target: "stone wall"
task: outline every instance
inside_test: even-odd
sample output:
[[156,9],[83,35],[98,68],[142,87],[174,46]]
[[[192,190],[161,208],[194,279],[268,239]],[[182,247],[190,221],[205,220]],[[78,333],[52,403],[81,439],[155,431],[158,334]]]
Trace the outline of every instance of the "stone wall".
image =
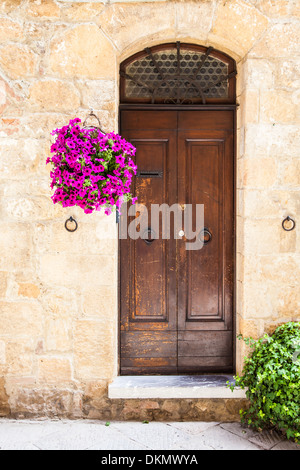
[[[79,210],[62,209],[53,205],[50,199],[49,170],[45,165],[50,145],[50,131],[76,116],[84,118],[91,107],[100,116],[103,129],[118,129],[118,66],[122,60],[147,46],[178,40],[215,47],[231,55],[238,64],[237,171],[237,277],[236,285],[237,331],[256,337],[273,330],[278,323],[300,319],[300,240],[296,230],[290,233],[282,231],[281,224],[284,215],[296,216],[300,209],[299,108],[299,2],[295,0],[199,0],[139,1],[1,0],[0,7],[0,171],[0,244],[0,415],[29,416],[38,415],[84,417],[103,417],[113,405],[106,399],[107,385],[118,372],[117,247],[117,231],[114,216],[85,215]],[[71,235],[64,228],[64,222],[71,215],[77,218],[79,229]],[[237,366],[240,370],[244,351],[238,343]]]

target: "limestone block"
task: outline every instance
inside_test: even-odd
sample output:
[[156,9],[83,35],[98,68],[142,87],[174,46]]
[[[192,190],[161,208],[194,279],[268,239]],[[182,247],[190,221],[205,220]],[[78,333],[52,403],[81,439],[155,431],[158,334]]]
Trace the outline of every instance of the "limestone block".
[[71,351],[72,347],[72,316],[63,316],[57,315],[53,316],[47,315],[45,321],[45,347],[46,351],[59,351],[57,352]]
[[114,325],[117,314],[117,287],[114,288],[112,287],[103,286],[98,292],[94,292],[90,290],[85,290],[82,295],[82,301],[81,312],[84,317],[91,318],[97,318],[104,324]]
[[[71,233],[66,230],[65,229],[61,222],[54,223],[51,231],[49,249],[53,251],[73,253],[78,254],[78,246],[85,246],[85,253],[98,255],[117,254],[117,241],[116,224],[107,223],[103,222],[98,224],[80,221],[80,225],[76,232]],[[105,233],[105,227],[108,227],[109,232]]]
[[237,252],[236,257],[236,274],[237,284],[236,289],[237,307],[237,311],[240,312],[243,306],[243,299],[242,282],[244,275],[244,257],[242,253]]
[[6,345],[4,341],[2,340],[0,340],[0,365],[2,365],[6,364]]
[[31,301],[7,302],[2,301],[0,304],[0,336],[17,339],[18,338],[30,338],[42,335],[42,310],[39,304]]
[[19,135],[20,129],[20,120],[18,119],[10,119],[3,117],[1,120],[1,127],[0,136],[3,137],[8,137],[12,136]]
[[237,251],[237,252],[242,253],[243,253],[244,249],[244,233],[245,219],[242,217],[238,215],[236,219],[236,241],[237,247],[236,245]]
[[254,158],[248,157],[243,159],[241,171],[242,175],[241,179],[244,187],[261,188],[267,188],[271,187],[275,184],[277,177],[277,169],[276,160],[273,158]]
[[[237,172],[236,170],[237,178],[237,189],[243,189],[244,167],[244,163],[243,158],[239,158],[237,162]],[[240,215],[242,214],[237,214]]]
[[51,387],[38,388],[35,384],[22,384],[21,379],[16,383],[8,379],[10,400],[11,406],[16,417],[24,418],[24,415],[35,417],[46,416],[50,418],[57,418],[58,416],[69,417],[72,409],[72,405],[73,391],[63,389],[58,389],[54,383]]
[[184,2],[176,3],[175,6],[177,18],[176,28],[179,34],[188,36],[203,40],[206,40],[208,34],[211,28],[211,23],[214,11],[214,2],[209,0],[202,2]]
[[[243,126],[237,129],[237,158],[239,159],[243,157],[245,152],[245,127]],[[241,109],[238,113],[237,118],[238,124],[240,124],[241,120]]]
[[7,339],[6,348],[6,372],[8,376],[29,376],[33,374],[34,370],[34,352],[32,346],[34,342],[30,339],[26,340],[19,338],[17,342],[12,338]]
[[260,11],[268,16],[268,17],[273,18],[280,18],[288,15],[289,13],[289,6],[291,2],[288,0],[258,0],[255,5]]
[[300,6],[298,1],[297,0],[293,0],[292,4],[290,6],[291,10],[290,11],[291,15],[293,15],[293,17],[298,18],[300,17]]
[[32,283],[20,283],[19,286],[18,295],[23,297],[32,298],[38,298],[40,294],[40,290],[38,286]]
[[0,271],[0,297],[5,297],[7,288],[7,276],[8,278],[7,272],[3,271]]
[[77,112],[75,111],[80,105],[80,98],[78,92],[72,83],[65,82],[58,80],[41,80],[33,83],[29,91],[29,102],[32,107],[39,110],[54,111],[64,111],[62,112],[70,111]]
[[[2,79],[0,82],[0,111],[3,117],[8,115],[16,117],[22,115],[22,110],[20,105],[21,97],[21,93],[19,93],[20,90],[18,86],[18,82],[14,84],[14,88],[10,86],[7,80]],[[0,135],[1,137],[1,132]]]
[[242,371],[246,357],[248,357],[251,352],[250,346],[249,348],[242,339],[241,341],[237,341],[236,345],[237,355],[237,361],[236,365],[237,373],[241,375]]
[[24,221],[28,221],[47,220],[51,219],[57,215],[61,215],[60,212],[62,210],[61,206],[53,204],[50,198],[50,191],[48,191],[47,197],[31,197],[23,198],[25,197],[14,198],[10,199],[8,198],[3,201],[4,206],[4,214],[11,219],[21,219]]
[[103,380],[99,380],[95,381],[91,381],[86,383],[84,391],[84,395],[87,397],[94,399],[101,398],[105,395],[107,395],[107,390],[108,386],[107,381]]
[[240,108],[241,112],[240,126],[243,127],[247,123],[257,123],[259,119],[259,94],[257,90],[253,90],[249,89],[244,92],[239,99]]
[[280,234],[282,230],[281,223],[281,219],[259,219],[255,220],[245,219],[244,240],[244,247],[245,253],[249,254],[254,253],[258,254],[262,254],[279,253],[280,247]]
[[[75,116],[75,110],[73,110],[68,113],[64,114],[60,112],[59,113],[41,112],[28,112],[20,118],[21,126],[20,132],[22,132],[21,137],[33,137],[37,139],[50,139],[50,134],[53,129],[59,128],[68,123],[71,118]],[[47,140],[48,148],[50,148],[50,140]]]
[[83,77],[93,79],[110,79],[114,78],[116,73],[115,52],[111,43],[99,28],[93,24],[81,24],[59,34],[52,40],[50,51],[50,65],[51,71],[62,77]]
[[19,23],[8,18],[0,18],[0,43],[2,43],[10,41],[20,41],[23,37],[23,29],[21,25]]
[[0,65],[3,71],[7,74],[9,78],[16,79],[24,79],[25,77],[29,77],[34,76],[36,72],[39,59],[38,55],[33,52],[28,46],[24,45],[24,46],[13,44],[6,44],[5,47],[0,47]]
[[[275,73],[277,69],[276,65],[273,61],[265,59],[253,59],[247,58],[245,65],[245,71],[244,73],[246,86],[252,89],[262,89],[262,90],[273,88],[274,78]],[[262,96],[265,92],[263,90]]]
[[78,317],[78,305],[77,298],[78,296],[76,290],[74,289],[63,286],[52,287],[49,283],[44,290],[42,295],[40,299],[45,315],[45,322],[49,320],[49,323],[51,320],[55,321],[60,319],[62,320],[66,320],[64,330],[66,331],[71,323],[74,317]]
[[109,379],[112,377],[116,359],[116,349],[114,343],[114,334],[110,327],[96,321],[77,321],[74,330],[74,348],[75,374],[77,379],[86,380]]
[[23,1],[24,0],[2,0],[0,4],[0,12],[3,14],[8,14],[19,8]]
[[38,222],[33,225],[33,227],[32,234],[34,246],[35,246],[35,250],[38,256],[42,253],[49,250],[49,244],[50,232],[48,224],[40,223],[42,222]]
[[241,95],[245,89],[246,85],[246,79],[248,75],[248,72],[246,72],[246,67],[247,61],[241,60],[243,61],[239,61],[236,65],[237,70],[236,83],[236,94],[238,98]]
[[103,105],[109,103],[113,103],[115,106],[116,85],[115,81],[111,80],[78,80],[76,84],[80,92],[82,98],[82,102],[85,107],[94,109],[102,109]]
[[294,254],[284,253],[286,254],[266,255],[261,256],[253,255],[247,255],[244,260],[245,278],[249,281],[254,282],[257,277],[259,277],[278,286],[289,286],[294,287],[299,285],[300,273],[300,254]]
[[3,417],[9,415],[10,411],[9,402],[9,397],[6,391],[5,383],[5,379],[4,377],[0,377],[0,416]]
[[[292,253],[296,252],[297,248],[297,232],[298,231],[294,230],[290,232],[285,231],[282,229],[280,233],[280,253]],[[292,212],[292,215],[294,219],[296,218]],[[299,205],[299,196],[298,198],[298,207]],[[286,213],[289,212],[288,210]]]
[[3,106],[6,102],[6,89],[5,82],[1,80],[0,85],[0,105]]
[[209,41],[211,36],[220,38],[220,44],[222,44],[222,38],[232,43],[233,50],[236,50],[242,55],[246,54],[267,29],[269,23],[268,19],[253,6],[248,4],[241,0],[235,0],[228,2],[219,2],[217,7],[212,33],[208,36]]
[[34,139],[21,139],[5,138],[0,140],[1,151],[0,168],[0,179],[21,179],[25,178],[36,171],[39,161],[40,143]]
[[103,11],[105,7],[104,2],[98,3],[83,3],[79,2],[79,3],[72,2],[64,7],[61,13],[64,20],[78,22],[87,21],[91,21]]
[[296,188],[299,188],[300,182],[300,158],[293,158],[288,160],[285,164],[283,171],[283,178],[282,183],[287,186],[292,186]]
[[300,85],[300,64],[298,60],[286,60],[282,59],[277,61],[275,71],[274,83],[276,87],[299,89]]
[[259,58],[277,58],[282,57],[286,59],[298,54],[298,47],[300,39],[300,30],[297,23],[280,23],[272,26],[263,37],[251,50],[249,54],[250,58],[254,57]]
[[[155,5],[151,3],[140,4],[137,8],[135,4],[118,4],[108,5],[98,19],[98,23],[100,27],[121,51],[133,44],[139,41],[140,45],[143,38],[147,38],[148,45],[152,42],[176,36],[175,30],[176,10],[173,4],[160,3]],[[142,45],[137,49],[140,50],[144,47]]]
[[262,123],[258,124],[250,124],[246,126],[245,133],[245,156],[250,157],[282,157],[284,155],[289,155],[289,157],[297,157],[300,144],[300,136],[297,125],[285,124],[269,124]]
[[278,300],[277,315],[273,317],[273,319],[278,318],[283,319],[286,321],[299,321],[300,300],[300,296],[299,291],[300,291],[299,286],[295,286],[281,287],[278,292],[277,297]]
[[245,190],[243,199],[244,205],[244,210],[243,212],[245,217],[254,218],[277,218],[280,220],[284,214],[288,213],[292,215],[297,213],[299,205],[299,192],[272,190],[254,190]]
[[40,357],[38,361],[38,378],[41,383],[45,383],[49,384],[54,383],[60,384],[70,382],[72,374],[70,361],[67,359]]
[[238,332],[244,336],[242,337],[251,337],[254,339],[258,339],[263,336],[264,332],[264,322],[261,320],[249,320],[247,319],[239,318],[239,321]]
[[297,91],[293,92],[289,92],[284,90],[277,90],[268,90],[264,91],[261,95],[260,108],[260,116],[261,122],[272,123],[292,123],[296,124],[300,122],[299,104],[300,100],[300,93]]
[[28,6],[27,9],[27,14],[30,16],[37,18],[56,18],[60,16],[60,9],[58,5],[55,0],[29,0]]
[[274,285],[271,283],[267,283],[265,279],[258,277],[255,282],[245,282],[244,301],[244,318],[258,318],[262,320],[269,319],[273,318],[277,311],[278,286]]
[[239,189],[238,191],[237,189],[236,205],[236,209],[237,215],[243,217],[244,213],[244,191]]
[[82,290],[85,286],[95,290],[99,289],[104,285],[109,286],[113,286],[116,280],[116,271],[115,260],[112,256],[104,255],[97,256],[91,255],[68,253],[56,253],[40,255],[40,276],[43,281],[52,285],[60,285],[77,289]]
[[1,222],[0,239],[0,245],[3,247],[0,259],[0,269],[10,272],[21,267],[25,271],[26,267],[30,265],[31,241],[31,228],[30,224],[21,223]]

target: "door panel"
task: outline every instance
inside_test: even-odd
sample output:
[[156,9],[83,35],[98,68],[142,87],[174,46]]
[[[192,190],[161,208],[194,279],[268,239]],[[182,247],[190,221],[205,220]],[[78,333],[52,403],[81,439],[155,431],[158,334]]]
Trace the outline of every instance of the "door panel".
[[[162,240],[161,231],[152,242],[147,244],[143,238],[122,240],[120,249],[121,253],[121,363],[122,373],[137,373],[142,370],[151,373],[170,373],[176,369],[177,362],[176,273],[176,245],[175,240]],[[133,182],[133,190],[138,199],[138,203],[145,206],[148,211],[148,222],[147,227],[151,228],[151,204],[157,204],[168,203],[176,197],[176,188],[170,183],[173,177],[172,173],[176,171],[176,160],[173,168],[173,156],[177,153],[176,130],[138,130],[125,130],[122,135],[131,142],[137,148],[136,161],[138,168],[138,173]],[[144,207],[137,206],[140,217]],[[142,237],[148,239],[148,233],[144,233]],[[129,217],[128,223],[133,221],[134,217]]]
[[[133,256],[134,284],[132,290],[134,296],[132,308],[132,320],[137,321],[143,321],[148,320],[152,322],[168,320],[167,298],[168,284],[167,286],[168,272],[165,265],[168,261],[167,250],[167,241],[160,238],[151,242],[151,246],[147,245],[145,241],[139,238],[135,243],[132,243]],[[136,159],[140,174],[135,180],[135,193],[138,198],[139,203],[145,204],[148,208],[149,221],[151,216],[150,204],[159,204],[163,201],[168,199],[167,174],[167,165],[168,139],[130,139],[137,149],[137,157]],[[148,240],[148,233],[143,234]]]
[[171,226],[171,240],[162,240],[160,227],[159,239],[147,243],[142,239],[120,241],[121,287],[120,291],[121,323],[121,374],[156,373],[200,373],[206,371],[231,371],[233,363],[232,341],[233,289],[233,111],[137,111],[121,111],[121,134],[137,147],[136,158],[138,174],[134,181],[134,190],[139,202],[148,208],[150,225],[150,204],[194,204],[204,204],[204,224],[211,234],[211,240],[199,250],[186,250],[186,239],[175,240]]
[[225,131],[217,131],[213,133],[215,138],[209,137],[207,131],[199,130],[197,131],[179,131],[178,144],[178,169],[181,181],[179,185],[179,201],[186,201],[190,204],[204,204],[204,225],[209,231],[211,235],[210,241],[199,250],[192,251],[186,250],[184,244],[180,243],[178,248],[180,260],[179,265],[179,329],[232,329],[232,297],[233,237],[233,143],[232,134]]
[[186,286],[187,292],[186,321],[222,320],[222,298],[223,264],[222,250],[223,238],[223,193],[224,185],[222,180],[224,161],[224,141],[220,140],[197,139],[187,138],[185,133],[179,132],[179,152],[181,152],[181,158],[185,160],[186,176],[186,194],[184,199],[189,204],[203,204],[205,208],[205,225],[211,234],[212,238],[202,249],[193,251],[182,248],[182,257],[185,261],[186,271],[183,276],[188,280]]

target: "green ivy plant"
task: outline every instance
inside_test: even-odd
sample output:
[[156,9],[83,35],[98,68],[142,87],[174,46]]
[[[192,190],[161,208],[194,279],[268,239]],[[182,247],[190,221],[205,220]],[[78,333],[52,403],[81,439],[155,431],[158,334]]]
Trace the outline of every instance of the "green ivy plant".
[[272,336],[266,335],[257,341],[252,338],[242,338],[241,334],[237,337],[244,340],[246,344],[252,348],[250,355],[245,360],[242,375],[235,376],[235,384],[228,384],[232,391],[236,386],[246,390],[246,395],[250,402],[250,408],[240,411],[242,423],[259,430],[269,427],[274,427],[286,433],[288,439],[292,438],[298,443],[300,439],[300,322],[289,322],[278,327]]

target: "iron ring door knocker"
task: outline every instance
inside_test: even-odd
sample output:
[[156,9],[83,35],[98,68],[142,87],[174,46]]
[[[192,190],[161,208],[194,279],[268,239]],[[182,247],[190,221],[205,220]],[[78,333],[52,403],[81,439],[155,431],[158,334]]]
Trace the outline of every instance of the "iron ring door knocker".
[[201,242],[203,242],[204,245],[208,244],[211,240],[212,239],[212,235],[208,228],[204,228],[200,231],[199,236],[199,238]]
[[296,224],[295,220],[293,219],[289,216],[288,216],[283,220],[282,225],[283,229],[286,231],[291,231],[295,228]]
[[[78,226],[78,224],[76,220],[71,216],[70,218],[66,220],[65,225],[65,229],[69,232],[75,232],[77,230]],[[70,228],[69,224],[74,224],[76,225],[72,227],[74,228]]]
[[[143,233],[142,238],[144,242],[148,245],[150,245],[154,242],[156,238],[156,234],[154,230],[150,227],[148,227]],[[146,235],[148,235],[148,238],[146,238]]]

